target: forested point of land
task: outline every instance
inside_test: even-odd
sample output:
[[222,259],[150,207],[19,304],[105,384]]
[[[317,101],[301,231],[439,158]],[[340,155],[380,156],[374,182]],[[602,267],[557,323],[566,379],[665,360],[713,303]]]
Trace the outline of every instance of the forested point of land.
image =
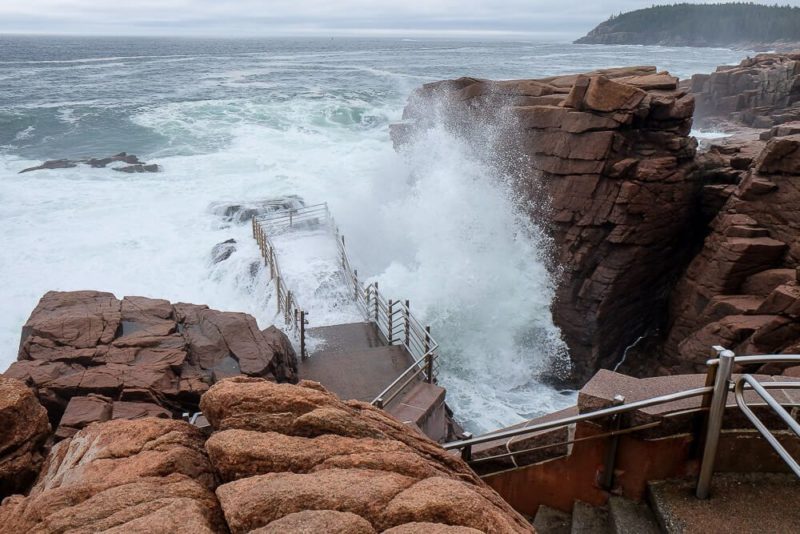
[[599,25],[585,36],[575,42],[581,44],[636,44],[702,46],[725,46],[752,43],[800,42],[800,7],[737,2],[718,4],[685,4],[661,5],[611,16],[608,20]]

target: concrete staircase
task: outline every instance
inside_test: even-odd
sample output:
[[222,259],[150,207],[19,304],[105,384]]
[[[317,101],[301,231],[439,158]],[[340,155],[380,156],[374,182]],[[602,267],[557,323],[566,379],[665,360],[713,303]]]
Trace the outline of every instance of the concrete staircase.
[[713,493],[709,499],[701,500],[694,497],[695,478],[658,481],[649,483],[646,502],[639,503],[620,497],[611,497],[606,507],[593,507],[580,501],[575,502],[570,514],[544,505],[540,506],[533,521],[536,531],[541,534],[685,534],[723,532],[756,533],[800,533],[800,481],[794,475],[781,473],[717,473],[714,478]]
[[[362,322],[314,328],[307,331],[308,336],[322,341],[320,348],[298,363],[298,373],[300,378],[319,382],[342,399],[370,402],[375,398],[413,363],[413,359],[403,346],[387,344],[373,322]],[[444,388],[417,378],[385,408],[390,414],[407,424],[415,426],[431,438],[438,441],[447,438],[447,423]]]
[[533,523],[534,527],[539,534],[659,534],[661,531],[653,513],[647,505],[638,503],[619,497],[610,497],[607,507],[593,507],[580,501],[575,501],[571,513],[564,512],[545,506],[540,506]]

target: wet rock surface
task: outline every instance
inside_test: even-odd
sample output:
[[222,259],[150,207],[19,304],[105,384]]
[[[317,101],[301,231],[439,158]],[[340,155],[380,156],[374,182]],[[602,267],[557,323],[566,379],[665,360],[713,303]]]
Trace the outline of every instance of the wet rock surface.
[[[0,504],[0,523],[5,532],[172,532],[183,533],[308,532],[375,533],[379,532],[490,533],[534,532],[531,527],[461,461],[415,430],[364,402],[343,402],[316,383],[280,384],[259,378],[239,377],[220,381],[203,396],[201,405],[215,432],[210,437],[186,422],[166,419],[112,420],[91,423],[53,446],[32,489],[25,495],[13,495]],[[102,397],[93,396],[78,400],[69,420],[81,422],[81,414],[100,411],[109,416]],[[16,384],[32,398],[32,393],[20,383]]]
[[93,158],[74,160],[64,159],[47,161],[38,166],[30,167],[19,171],[20,174],[38,170],[72,168],[82,164],[87,165],[93,168],[104,168],[113,163],[122,163],[126,165],[112,167],[112,170],[128,173],[161,172],[161,167],[156,164],[148,164],[139,160],[137,156],[123,152],[113,156],[101,158]]
[[41,406],[31,390],[23,383],[17,380],[0,376],[0,500],[7,495],[27,490],[38,474],[46,453],[45,445],[50,433],[50,426],[45,409]]
[[257,201],[235,202],[216,202],[211,204],[208,209],[213,214],[217,215],[223,221],[228,223],[241,224],[250,223],[253,217],[267,215],[279,211],[299,208],[305,205],[303,201],[300,197],[293,195],[288,196]]
[[112,421],[92,425],[58,444],[52,449],[36,484],[27,496],[17,495],[6,499],[0,507],[0,522],[5,532],[19,533],[32,531],[46,533],[69,532],[160,532],[201,533],[224,532],[225,526],[218,503],[213,492],[216,484],[214,474],[203,447],[204,436],[198,429],[181,421],[157,419],[145,419],[138,421]]
[[513,163],[506,170],[517,177],[520,193],[533,204],[530,217],[545,222],[554,240],[553,263],[560,267],[554,318],[568,344],[574,364],[572,380],[583,383],[597,368],[613,366],[632,342],[646,333],[665,307],[671,283],[690,259],[681,245],[693,222],[693,210],[701,183],[693,172],[696,141],[689,136],[695,99],[678,85],[677,79],[652,67],[632,67],[537,80],[493,81],[465,78],[425,85],[411,97],[404,113],[405,122],[392,128],[393,139],[399,148],[417,132],[440,122],[477,146],[486,145],[486,132],[500,132],[495,143],[502,156],[494,159]]
[[74,423],[65,424],[58,436],[65,437],[88,422],[92,417],[109,418],[102,396],[111,401],[111,418],[116,413],[162,415],[164,409],[173,414],[196,411],[201,396],[216,380],[241,374],[264,377],[279,381],[296,381],[296,356],[287,338],[277,329],[259,330],[254,318],[245,314],[212,310],[205,306],[138,297],[126,297],[120,300],[110,293],[91,291],[49,292],[42,299],[23,328],[18,358],[4,375],[22,380],[36,390],[55,428],[74,397],[84,397],[68,413],[75,415]]

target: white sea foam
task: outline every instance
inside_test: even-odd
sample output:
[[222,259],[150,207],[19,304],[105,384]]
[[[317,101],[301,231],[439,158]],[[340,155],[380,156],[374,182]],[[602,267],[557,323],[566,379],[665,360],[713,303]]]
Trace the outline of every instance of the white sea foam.
[[[262,327],[278,323],[273,292],[248,225],[228,224],[207,207],[214,202],[255,200],[297,194],[311,204],[327,201],[347,239],[352,261],[364,279],[377,280],[388,297],[410,299],[413,312],[430,325],[442,347],[441,378],[458,417],[474,431],[492,429],[561,406],[573,400],[539,383],[539,374],[550,362],[564,358],[564,347],[548,310],[554,291],[541,257],[546,244],[538,228],[516,210],[517,203],[498,171],[477,159],[472,150],[443,129],[434,129],[397,155],[387,135],[387,123],[400,119],[404,98],[423,81],[467,74],[497,78],[528,77],[650,61],[654,48],[576,48],[571,57],[557,57],[563,47],[518,44],[495,52],[495,45],[433,44],[417,47],[408,41],[399,51],[379,42],[380,51],[355,46],[339,49],[287,48],[226,56],[170,56],[182,62],[181,69],[164,69],[165,56],[124,59],[125,51],[108,58],[64,59],[78,67],[111,65],[107,68],[73,70],[54,61],[7,67],[16,83],[2,86],[16,96],[0,104],[14,118],[17,131],[36,123],[31,140],[40,144],[42,160],[51,141],[63,152],[107,134],[115,141],[142,142],[147,149],[119,146],[163,167],[163,173],[130,175],[85,167],[17,174],[19,170],[40,163],[0,153],[0,217],[4,248],[0,261],[0,370],[14,360],[21,326],[45,290],[94,289],[206,304],[214,308],[252,313]],[[330,297],[316,293],[323,279],[301,288],[305,274],[317,269],[321,250],[315,239],[286,241],[284,275],[290,269],[307,308],[312,307],[311,326],[353,320],[352,310],[330,306]],[[706,71],[721,61],[707,52],[685,51],[669,57],[678,74]],[[212,265],[209,254],[213,245],[232,237],[238,249],[225,261]],[[114,109],[84,130],[80,127],[107,108]],[[100,140],[101,153],[115,153]]]

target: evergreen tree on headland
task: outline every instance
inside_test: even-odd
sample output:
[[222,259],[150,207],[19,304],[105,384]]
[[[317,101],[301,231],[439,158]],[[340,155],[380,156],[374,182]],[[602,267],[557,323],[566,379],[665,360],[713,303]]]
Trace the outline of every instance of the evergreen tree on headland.
[[575,43],[600,44],[661,44],[707,46],[720,46],[749,43],[800,42],[800,7],[756,4],[751,2],[712,4],[683,4],[661,5],[612,16]]

